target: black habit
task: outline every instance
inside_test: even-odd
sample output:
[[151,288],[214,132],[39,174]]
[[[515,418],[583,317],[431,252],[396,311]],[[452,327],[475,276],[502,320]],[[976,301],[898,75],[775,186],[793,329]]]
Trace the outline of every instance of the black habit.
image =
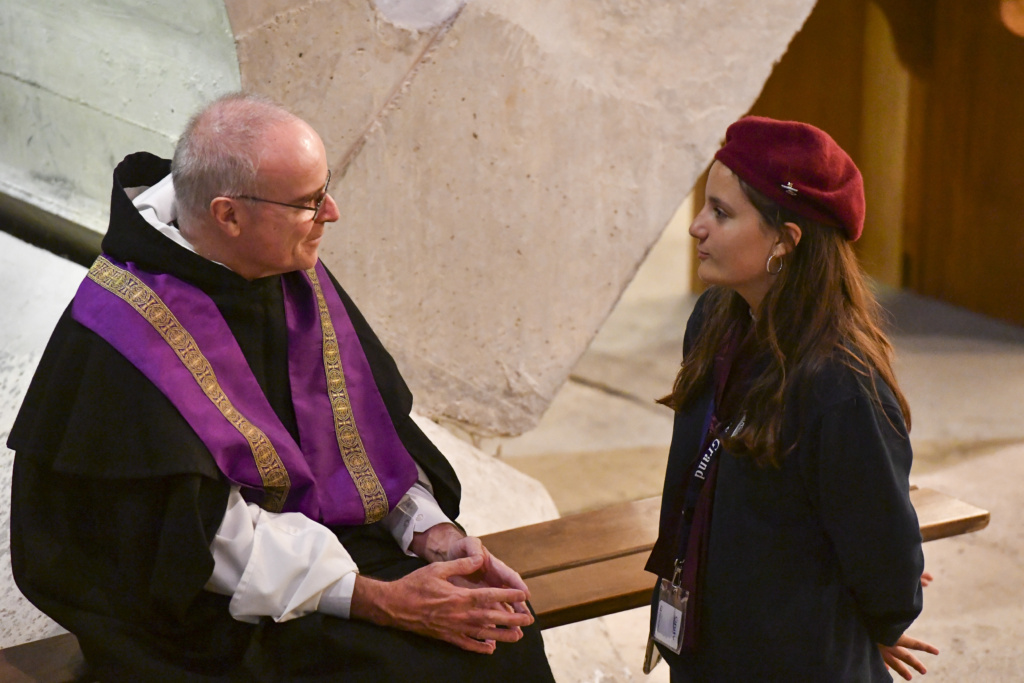
[[[209,548],[226,510],[230,486],[201,440],[163,394],[104,340],[71,318],[70,306],[61,318],[44,353],[7,444],[16,452],[12,493],[11,550],[13,572],[20,590],[39,608],[76,635],[95,676],[104,681],[546,680],[551,680],[539,633],[530,627],[518,644],[499,644],[493,656],[465,652],[447,643],[360,621],[341,619],[317,613],[277,624],[267,617],[256,625],[234,621],[227,610],[231,598],[203,590],[215,565]],[[124,189],[152,185],[170,173],[168,162],[143,152],[127,157],[114,172],[110,227],[103,241],[104,253],[153,273],[169,273],[198,287],[215,301],[273,409],[298,443],[299,437],[290,396],[281,278],[300,277],[295,273],[250,281],[177,245],[150,226],[134,208]],[[428,475],[441,508],[453,520],[459,513],[460,485],[451,466],[408,416],[413,399],[395,364],[356,307],[332,277],[359,338],[394,426],[407,450]],[[425,564],[402,553],[389,532],[379,524],[333,529],[364,574],[393,580]]]

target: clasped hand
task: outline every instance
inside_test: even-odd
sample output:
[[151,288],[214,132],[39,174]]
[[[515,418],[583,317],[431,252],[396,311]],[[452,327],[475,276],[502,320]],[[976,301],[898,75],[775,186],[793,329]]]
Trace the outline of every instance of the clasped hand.
[[528,588],[517,573],[491,554],[476,537],[465,537],[452,525],[442,523],[414,537],[411,550],[431,563],[396,581],[383,582],[358,575],[353,595],[351,615],[383,625],[403,629],[449,642],[469,651],[491,654],[498,642],[517,642],[522,636],[522,628],[534,621],[525,603],[529,596]]

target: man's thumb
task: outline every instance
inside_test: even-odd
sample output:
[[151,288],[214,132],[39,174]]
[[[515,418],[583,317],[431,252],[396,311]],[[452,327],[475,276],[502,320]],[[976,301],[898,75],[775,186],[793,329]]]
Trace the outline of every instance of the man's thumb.
[[446,578],[450,576],[463,576],[474,573],[482,567],[484,559],[482,555],[474,555],[476,554],[443,563],[446,565]]

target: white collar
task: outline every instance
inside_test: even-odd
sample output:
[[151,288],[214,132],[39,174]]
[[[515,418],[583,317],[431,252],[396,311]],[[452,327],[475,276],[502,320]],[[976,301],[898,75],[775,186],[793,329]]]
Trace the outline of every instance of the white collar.
[[178,228],[173,224],[177,217],[177,210],[172,176],[169,174],[156,184],[149,187],[134,198],[133,203],[141,216],[151,225],[162,234],[177,244],[195,253],[195,249],[183,236]]
[[[133,203],[141,216],[151,225],[162,234],[180,246],[198,255],[192,244],[188,242],[174,223],[177,219],[176,197],[171,173],[157,183],[145,189],[133,199]],[[222,262],[210,261],[226,268]]]

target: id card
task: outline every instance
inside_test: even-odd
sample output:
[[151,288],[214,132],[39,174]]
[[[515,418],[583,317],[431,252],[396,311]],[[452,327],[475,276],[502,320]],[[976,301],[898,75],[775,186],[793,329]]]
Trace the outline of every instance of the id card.
[[676,583],[663,578],[660,582],[658,607],[653,635],[654,639],[677,654],[681,652],[684,636],[685,618],[689,592]]

